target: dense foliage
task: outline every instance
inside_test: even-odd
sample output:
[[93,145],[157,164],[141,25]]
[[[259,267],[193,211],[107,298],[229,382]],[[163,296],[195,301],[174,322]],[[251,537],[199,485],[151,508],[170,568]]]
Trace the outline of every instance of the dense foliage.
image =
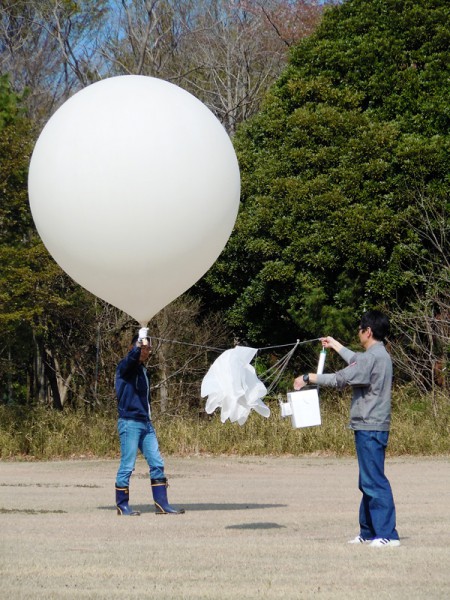
[[[261,11],[250,21],[242,6],[261,8],[259,3],[240,3],[234,20],[220,20],[208,7],[221,4],[205,2],[205,21],[221,27],[223,38],[211,65],[204,63],[217,29],[193,27],[184,46],[172,43],[168,26],[160,37],[168,3],[154,3],[163,13],[145,13],[144,3],[60,3],[46,2],[8,3],[0,7],[0,65],[10,76],[0,75],[0,402],[11,404],[41,404],[61,408],[107,408],[114,404],[114,366],[127,346],[134,323],[126,315],[91,296],[67,277],[48,255],[34,229],[27,198],[27,170],[36,133],[55,106],[81,86],[111,73],[142,72],[185,83],[187,74],[201,73],[185,87],[204,94],[204,71],[191,66],[199,60],[209,74],[206,97],[218,97],[226,115],[235,114],[229,131],[250,114],[258,113],[240,126],[234,140],[242,171],[242,204],[235,230],[221,258],[195,290],[197,298],[183,298],[160,313],[151,323],[153,336],[159,338],[151,364],[156,401],[162,413],[183,414],[199,409],[199,383],[215,355],[204,349],[230,346],[236,339],[257,346],[284,343],[329,332],[348,342],[360,312],[371,305],[388,309],[394,321],[393,351],[402,374],[413,379],[422,392],[448,387],[448,356],[450,352],[449,165],[449,123],[450,7],[445,0],[347,0],[326,11],[321,26],[311,36],[291,47],[289,64],[265,97],[263,108],[257,113],[261,91],[283,61],[286,36],[271,39]],[[243,94],[217,93],[209,84],[217,79],[221,83],[232,80]],[[104,18],[115,14],[122,24],[115,47]],[[149,38],[137,26],[155,17],[158,25]],[[272,41],[276,47],[276,66],[266,63]],[[271,7],[293,10],[293,3],[271,2]],[[180,2],[176,8],[194,10],[197,4]],[[175,50],[167,69],[163,69],[169,50]],[[280,12],[277,20],[268,24],[289,23]],[[309,22],[313,28],[319,13],[312,11]],[[141,52],[133,53],[137,31]],[[256,55],[246,43],[258,41]],[[232,55],[232,66],[218,60]],[[173,31],[186,41],[185,29]],[[438,395],[434,395],[434,413],[438,413]],[[209,42],[199,33],[211,30]],[[249,23],[259,35],[248,35]],[[242,82],[258,83],[249,90]],[[113,5],[125,10],[110,13]],[[20,12],[22,3],[32,12]],[[168,344],[181,339],[185,345]]]
[[[450,6],[443,0],[350,0],[326,12],[319,30],[292,50],[289,66],[268,95],[262,112],[241,127],[235,141],[242,172],[242,205],[236,228],[225,252],[207,278],[203,292],[210,302],[226,310],[229,323],[252,343],[287,341],[300,336],[310,337],[328,332],[348,339],[360,312],[369,306],[406,307],[413,290],[427,282],[423,275],[441,262],[439,252],[429,240],[437,231],[448,230],[450,115],[448,99],[450,29],[449,22]],[[426,235],[421,228],[424,212],[439,207],[440,220],[428,219],[429,229]]]
[[92,298],[67,277],[49,256],[35,230],[29,208],[27,192],[27,177],[34,133],[30,122],[20,111],[20,100],[11,90],[7,76],[0,79],[0,233],[0,332],[1,336],[0,357],[0,379],[2,398],[4,402],[30,397],[44,399],[51,397],[54,406],[61,409],[65,391],[61,371],[70,372],[75,356],[83,349],[83,335],[93,309]]

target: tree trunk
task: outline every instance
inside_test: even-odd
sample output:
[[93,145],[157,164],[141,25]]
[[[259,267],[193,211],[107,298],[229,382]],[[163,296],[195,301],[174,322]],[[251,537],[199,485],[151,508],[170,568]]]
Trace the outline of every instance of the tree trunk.
[[53,408],[57,410],[62,410],[63,408],[56,373],[56,369],[54,357],[52,356],[50,352],[46,351],[44,358],[44,364],[45,374],[50,386],[52,401]]

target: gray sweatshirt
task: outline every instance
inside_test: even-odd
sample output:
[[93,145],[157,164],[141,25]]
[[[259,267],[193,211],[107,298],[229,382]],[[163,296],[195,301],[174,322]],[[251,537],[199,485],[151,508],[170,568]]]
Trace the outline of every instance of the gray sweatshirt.
[[350,428],[356,430],[367,430],[388,431],[390,427],[392,374],[392,361],[382,342],[377,342],[364,352],[354,352],[344,347],[340,350],[339,355],[348,363],[347,367],[333,374],[325,374],[317,375],[317,381],[318,385],[342,388],[348,385],[352,386],[352,399],[350,413]]

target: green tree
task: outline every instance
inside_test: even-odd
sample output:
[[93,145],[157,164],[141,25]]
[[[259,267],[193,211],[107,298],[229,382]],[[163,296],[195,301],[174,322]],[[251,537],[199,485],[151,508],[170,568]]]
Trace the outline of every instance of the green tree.
[[0,80],[0,340],[0,399],[9,402],[51,401],[55,407],[61,408],[67,389],[65,383],[73,370],[73,347],[82,348],[83,334],[93,310],[92,299],[66,276],[50,257],[36,233],[29,208],[27,192],[27,176],[33,138],[32,126],[21,110],[21,99],[11,91],[8,78],[4,75]]
[[417,188],[438,203],[448,202],[449,135],[448,81],[449,73],[449,4],[442,0],[350,0],[327,11],[317,32],[293,48],[288,68],[267,96],[262,112],[241,127],[235,139],[242,175],[242,205],[233,235],[223,254],[199,288],[211,306],[225,308],[229,324],[252,343],[271,342],[304,335],[310,337],[329,331],[344,338],[354,328],[359,312],[371,305],[388,306],[394,301],[404,306],[412,287],[423,274],[417,262],[434,249],[410,222],[420,220],[420,211],[414,211]]
[[450,390],[449,368],[450,348],[450,256],[448,251],[450,240],[450,202],[436,202],[436,198],[431,198],[424,195],[421,190],[417,190],[413,212],[420,213],[420,218],[411,219],[411,227],[415,230],[420,239],[426,240],[429,249],[425,253],[421,247],[421,256],[416,258],[421,272],[412,291],[410,299],[401,307],[393,303],[391,318],[394,326],[394,342],[390,347],[395,362],[399,368],[416,387],[425,393],[431,390],[431,398],[435,414],[437,415],[440,396]]

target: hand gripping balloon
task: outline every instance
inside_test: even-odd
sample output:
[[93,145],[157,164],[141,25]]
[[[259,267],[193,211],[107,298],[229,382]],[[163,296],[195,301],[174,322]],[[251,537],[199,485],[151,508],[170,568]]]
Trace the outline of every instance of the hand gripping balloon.
[[168,82],[150,77],[130,75],[102,80],[78,92],[58,109],[45,126],[34,148],[29,171],[29,197],[32,214],[39,234],[54,259],[77,282],[94,294],[129,314],[143,327],[161,309],[189,288],[212,266],[224,247],[232,231],[238,211],[240,191],[239,168],[234,150],[226,131],[209,109],[191,94]]

